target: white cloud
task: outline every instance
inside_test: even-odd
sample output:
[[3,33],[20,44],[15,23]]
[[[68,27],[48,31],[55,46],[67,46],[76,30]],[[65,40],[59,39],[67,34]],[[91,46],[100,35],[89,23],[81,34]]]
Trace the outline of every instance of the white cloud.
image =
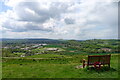
[[[82,1],[77,0],[73,2],[73,0],[69,1],[69,2],[66,0],[61,0],[57,1],[53,0],[48,2],[47,0],[41,1],[37,0],[35,1],[29,0],[31,1],[25,0],[5,0],[5,5],[12,7],[12,10],[8,10],[5,12],[1,12],[0,15],[0,26],[3,27],[3,32],[4,37],[8,37],[21,38],[21,36],[24,37],[37,37],[51,38],[55,38],[74,39],[81,39],[100,38],[117,38],[117,16],[117,3],[113,2],[113,0],[105,0],[107,1],[100,0],[102,1],[94,0],[84,0],[86,1],[80,0]],[[20,36],[16,36],[16,34],[18,35]]]

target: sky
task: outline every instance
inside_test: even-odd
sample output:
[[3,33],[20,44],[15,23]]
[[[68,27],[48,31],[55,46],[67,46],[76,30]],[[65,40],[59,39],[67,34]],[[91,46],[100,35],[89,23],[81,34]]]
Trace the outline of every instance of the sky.
[[118,5],[117,0],[70,0],[43,0],[1,0],[0,3],[0,38],[40,38],[59,39],[75,39],[79,40],[94,39],[117,39],[118,37]]

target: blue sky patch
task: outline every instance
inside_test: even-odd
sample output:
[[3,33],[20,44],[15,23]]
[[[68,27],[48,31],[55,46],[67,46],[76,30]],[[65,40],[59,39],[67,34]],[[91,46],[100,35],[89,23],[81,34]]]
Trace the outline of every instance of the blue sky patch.
[[6,12],[7,10],[11,10],[12,8],[13,7],[6,6],[4,2],[2,1],[0,1],[0,12]]

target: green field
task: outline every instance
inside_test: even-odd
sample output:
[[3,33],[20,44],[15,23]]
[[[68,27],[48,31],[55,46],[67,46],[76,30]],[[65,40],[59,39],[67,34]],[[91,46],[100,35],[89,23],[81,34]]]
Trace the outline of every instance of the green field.
[[63,46],[59,45],[55,45],[51,44],[52,45],[46,45],[43,47],[49,47],[47,48],[51,47],[56,48],[61,48]]
[[39,55],[27,56],[29,58],[66,58],[71,56],[60,55],[56,54],[55,54],[37,54]]
[[118,78],[118,70],[119,72],[118,63],[118,54],[112,54],[111,59],[111,66],[110,70],[107,70],[104,68],[99,71],[94,70],[89,70],[86,68],[77,69],[76,66],[82,65],[82,59],[87,59],[87,55],[83,55],[83,54],[78,55],[78,54],[70,56],[66,55],[49,54],[43,54],[41,55],[36,55],[28,57],[22,58],[18,58],[14,59],[10,58],[3,58],[2,67],[2,77],[5,78]]

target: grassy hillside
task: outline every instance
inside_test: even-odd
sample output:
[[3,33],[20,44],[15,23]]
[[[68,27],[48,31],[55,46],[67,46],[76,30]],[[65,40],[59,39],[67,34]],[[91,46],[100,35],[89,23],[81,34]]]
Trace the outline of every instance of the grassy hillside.
[[[87,55],[74,55],[70,57],[66,57],[67,55],[65,57],[59,58],[54,58],[49,55],[50,54],[45,54],[45,56],[43,55],[41,56],[40,54],[37,58],[34,56],[33,55],[34,59],[30,58],[19,58],[15,59],[7,58],[3,58],[3,64],[2,66],[3,70],[2,77],[5,78],[117,78],[118,76],[118,70],[119,72],[118,65],[118,54],[112,54],[111,59],[111,66],[110,70],[103,69],[99,71],[93,70],[88,70],[87,68],[81,69],[76,69],[78,68],[74,68],[79,65],[82,65],[82,59],[85,58],[87,59]],[[48,57],[48,59],[38,59],[38,57],[40,58],[44,58]],[[60,56],[58,55],[52,55],[56,57]],[[61,54],[60,57],[62,56]]]

